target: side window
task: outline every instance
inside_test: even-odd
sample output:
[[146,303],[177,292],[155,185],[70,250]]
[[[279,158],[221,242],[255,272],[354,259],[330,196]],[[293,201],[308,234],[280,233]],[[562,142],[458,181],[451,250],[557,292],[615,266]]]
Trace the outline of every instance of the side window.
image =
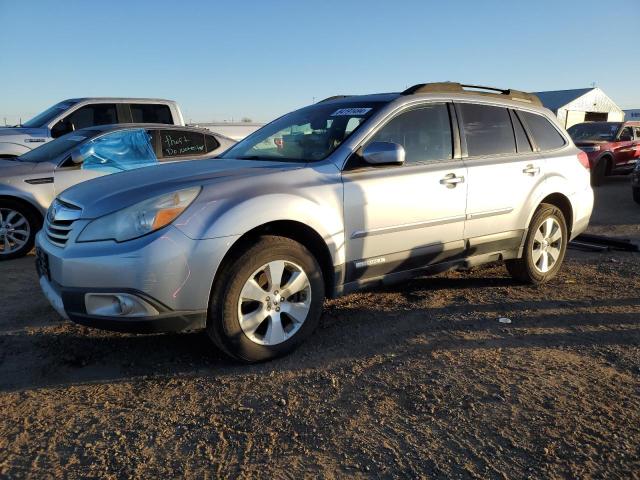
[[133,129],[111,132],[86,143],[80,147],[80,153],[83,158],[82,169],[87,170],[99,170],[110,173],[133,169],[156,164],[158,161],[153,148],[151,137],[145,129]]
[[516,140],[517,152],[520,153],[532,152],[532,148],[521,122],[517,115],[513,111],[512,119],[515,136]]
[[147,104],[131,104],[130,106],[133,123],[149,123],[170,124],[174,124],[170,109],[167,105]]
[[206,148],[205,149],[207,153],[211,152],[219,148],[220,144],[213,135],[209,135],[205,134],[205,144]]
[[70,122],[73,126],[74,130],[84,129],[85,128],[98,125],[116,124],[118,123],[116,107],[114,104],[95,104],[93,105],[88,105],[77,110],[72,113],[62,121]]
[[516,149],[514,132],[507,108],[475,104],[459,104],[469,157],[488,155],[515,153]]
[[621,142],[626,140],[622,140],[625,139],[627,140],[625,141],[633,140],[633,132],[632,127],[628,126],[623,128],[618,137],[618,138]]
[[160,136],[162,161],[168,161],[182,157],[196,156],[201,155],[207,152],[204,133],[185,130],[160,130]]
[[552,124],[549,120],[542,116],[528,112],[520,111],[519,114],[525,121],[532,135],[535,142],[541,151],[552,150],[563,146],[567,143],[564,138]]
[[636,127],[634,128],[635,132],[635,139],[640,141],[640,127]]
[[404,147],[406,154],[406,163],[416,163],[447,160],[452,158],[452,137],[448,110],[446,104],[433,104],[403,113],[394,118],[380,129],[369,142],[388,142],[400,144]]

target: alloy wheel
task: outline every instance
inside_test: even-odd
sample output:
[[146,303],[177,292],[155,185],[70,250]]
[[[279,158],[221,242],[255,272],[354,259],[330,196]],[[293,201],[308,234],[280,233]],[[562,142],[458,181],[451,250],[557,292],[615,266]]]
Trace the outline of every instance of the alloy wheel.
[[535,268],[542,273],[548,273],[554,266],[560,257],[562,249],[562,230],[558,221],[552,217],[547,217],[539,226],[534,237],[532,248],[532,257]]
[[7,255],[16,252],[25,246],[29,240],[30,234],[30,225],[26,218],[23,214],[16,210],[5,208],[0,208],[0,255]]

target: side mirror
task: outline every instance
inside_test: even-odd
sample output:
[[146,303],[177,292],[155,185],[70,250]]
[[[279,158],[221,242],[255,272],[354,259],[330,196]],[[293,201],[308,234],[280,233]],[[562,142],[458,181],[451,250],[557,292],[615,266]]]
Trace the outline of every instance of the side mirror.
[[82,164],[84,162],[85,156],[80,153],[79,149],[76,149],[71,152],[71,159],[73,163],[73,164],[78,165]]
[[61,120],[54,125],[51,130],[51,134],[52,138],[57,138],[73,131],[74,131],[73,124],[67,120]]
[[405,150],[403,146],[397,143],[385,142],[373,142],[364,149],[362,156],[365,162],[372,165],[402,165],[405,161]]

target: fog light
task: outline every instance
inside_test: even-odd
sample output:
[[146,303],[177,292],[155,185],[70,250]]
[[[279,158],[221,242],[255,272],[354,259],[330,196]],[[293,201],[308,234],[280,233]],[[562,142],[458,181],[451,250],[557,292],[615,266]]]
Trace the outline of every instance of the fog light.
[[99,316],[120,317],[138,317],[155,316],[159,314],[158,310],[146,301],[141,298],[131,294],[125,293],[87,293],[85,296],[85,306],[87,314]]

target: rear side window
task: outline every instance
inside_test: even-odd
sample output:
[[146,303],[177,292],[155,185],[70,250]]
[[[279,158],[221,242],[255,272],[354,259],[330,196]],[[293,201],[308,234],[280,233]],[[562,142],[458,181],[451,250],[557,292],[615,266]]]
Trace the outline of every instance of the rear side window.
[[516,148],[513,129],[507,108],[465,103],[459,105],[467,146],[467,150],[470,157],[478,156],[516,153]]
[[162,159],[166,161],[176,158],[201,155],[207,152],[205,137],[204,133],[182,130],[160,130],[161,153]]
[[220,144],[213,135],[209,135],[205,134],[205,138],[206,152],[208,153],[213,151],[217,149],[220,145]]
[[77,130],[93,126],[101,125],[118,124],[116,106],[113,104],[95,104],[82,107],[69,115],[66,120],[71,122],[75,130]]
[[551,123],[549,120],[542,116],[528,112],[521,111],[517,113],[524,119],[535,142],[541,151],[551,150],[559,148],[565,145],[565,139]]
[[447,160],[452,158],[452,137],[448,110],[445,104],[435,104],[403,113],[394,118],[377,132],[370,142],[388,142],[400,144],[404,147],[406,155],[406,163],[419,163],[433,161]]
[[150,123],[173,124],[170,108],[166,105],[142,104],[131,104],[130,106],[133,123]]

